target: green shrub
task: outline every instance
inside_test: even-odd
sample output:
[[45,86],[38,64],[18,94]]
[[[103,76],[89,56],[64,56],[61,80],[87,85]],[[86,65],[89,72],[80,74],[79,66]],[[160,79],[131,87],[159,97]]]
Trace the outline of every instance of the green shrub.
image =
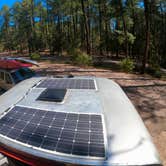
[[88,66],[92,65],[92,57],[87,54],[84,52],[83,52],[78,48],[73,48],[73,47],[71,48],[67,51],[68,53],[71,57],[72,64],[73,63],[76,65],[84,66]]
[[82,66],[88,66],[92,65],[92,58],[90,56],[83,52],[79,51],[78,50],[77,54],[74,55],[73,60],[74,64]]
[[120,62],[120,66],[123,71],[128,72],[132,72],[134,68],[134,64],[133,60],[130,59],[130,58],[126,58],[124,59]]
[[39,53],[32,53],[30,56],[31,59],[34,60],[40,60],[41,57]]

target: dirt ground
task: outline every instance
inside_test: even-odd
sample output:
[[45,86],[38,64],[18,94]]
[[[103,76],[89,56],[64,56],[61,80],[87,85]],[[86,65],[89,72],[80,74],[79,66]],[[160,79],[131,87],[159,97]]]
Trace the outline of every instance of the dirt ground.
[[160,155],[163,165],[166,165],[166,81],[155,79],[149,76],[145,75],[128,74],[121,72],[117,72],[110,70],[94,68],[93,67],[89,68],[82,68],[77,66],[73,66],[68,64],[58,63],[48,61],[44,61],[39,63],[41,67],[34,67],[33,69],[40,75],[67,75],[71,74],[77,76],[79,75],[103,77],[111,79],[117,82],[124,90],[133,103],[137,109],[143,120],[151,135]]

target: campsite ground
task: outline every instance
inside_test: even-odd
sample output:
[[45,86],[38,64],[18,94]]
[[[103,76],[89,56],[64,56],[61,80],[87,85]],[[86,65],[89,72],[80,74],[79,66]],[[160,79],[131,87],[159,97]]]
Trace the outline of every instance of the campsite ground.
[[147,75],[132,74],[122,73],[124,72],[114,71],[109,69],[105,69],[90,67],[86,68],[75,66],[68,64],[62,63],[52,60],[44,60],[39,63],[40,67],[34,67],[33,69],[40,75],[67,75],[71,74],[77,76],[79,75],[103,77],[111,79],[115,81],[120,85],[131,100],[137,109],[143,120],[150,133],[157,148],[159,152],[163,165],[166,165],[166,110],[166,81],[153,78]]

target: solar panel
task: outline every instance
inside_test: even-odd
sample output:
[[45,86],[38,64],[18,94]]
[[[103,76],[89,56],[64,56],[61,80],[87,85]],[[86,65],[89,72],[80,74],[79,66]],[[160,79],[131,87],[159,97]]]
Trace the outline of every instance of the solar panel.
[[20,142],[25,143],[25,145],[30,145],[35,147],[39,147],[45,150],[50,150],[50,151],[63,153],[74,156],[90,157],[105,158],[105,149],[104,136],[102,121],[102,115],[84,114],[69,113],[59,112],[54,112],[34,109],[21,107],[16,106],[3,117],[0,120],[0,134],[7,137]]
[[41,88],[45,88],[60,89],[96,89],[94,80],[92,79],[47,79],[43,81],[36,87]]
[[64,100],[65,95],[67,91],[66,89],[47,89],[43,91],[37,99],[38,100],[46,101],[61,102]]

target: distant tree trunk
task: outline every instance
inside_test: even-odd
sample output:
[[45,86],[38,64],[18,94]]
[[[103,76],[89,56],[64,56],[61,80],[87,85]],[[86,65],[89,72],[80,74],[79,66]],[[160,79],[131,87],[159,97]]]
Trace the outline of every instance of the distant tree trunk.
[[32,44],[31,45],[32,49],[31,47],[32,51],[33,53],[36,49],[35,44],[36,46],[35,40],[34,42],[35,38],[35,27],[34,14],[34,0],[31,0],[31,18],[30,16],[31,24],[31,42]]
[[50,28],[48,27],[51,27],[51,21],[49,13],[49,7],[48,0],[46,0],[46,21],[47,19],[46,24],[46,34],[47,42],[47,46],[49,50],[49,53],[51,56],[52,52],[52,48],[51,37]]
[[145,16],[145,22],[146,26],[145,24],[146,28],[145,30],[146,32],[146,39],[145,48],[144,55],[142,61],[142,71],[140,72],[145,73],[146,65],[149,51],[150,37],[150,30],[149,15],[149,0],[144,0],[144,4],[145,8],[144,12]]
[[104,0],[104,7],[103,5],[104,11],[104,18],[105,22],[104,20],[105,24],[105,46],[106,44],[105,48],[106,46],[106,52],[108,56],[109,54],[109,43],[110,45],[109,40],[109,29],[110,31],[109,26],[109,21],[110,17],[109,19],[110,15],[108,18],[108,13],[107,2],[108,1]]
[[123,2],[122,0],[119,0],[120,10],[121,10],[121,14],[123,25],[124,32],[125,38],[125,45],[126,53],[126,57],[127,57],[129,53],[128,52],[129,48],[128,43],[127,30],[126,20],[124,15]]
[[102,45],[102,30],[103,32],[102,27],[102,13],[101,4],[101,0],[99,0],[99,5],[98,3],[99,8],[98,6],[99,10],[99,29],[100,43],[100,49],[99,47],[100,51],[100,55],[103,55],[103,51],[102,47],[101,43]]
[[[160,55],[165,55],[166,58],[166,50],[165,46],[166,40],[166,25],[165,27],[166,23],[166,13],[164,11],[164,6],[160,0],[159,7],[160,5],[161,17],[161,21],[162,19],[161,23],[162,27],[161,28],[161,35],[162,33],[161,38],[162,42],[161,43],[161,47],[164,48],[160,50]],[[161,64],[161,59],[160,62]]]
[[84,0],[81,0],[82,11],[83,13],[85,28],[86,33],[85,37],[86,35],[86,40],[87,54],[89,54],[90,56],[91,52],[90,39],[90,34],[89,36],[90,33],[88,20],[87,15],[85,11],[85,9]]
[[[132,33],[135,37],[136,33],[135,31],[136,29],[136,16],[137,18],[136,14],[133,0],[131,0],[132,10],[132,16],[133,22]],[[131,57],[134,58],[135,58],[134,45],[131,45]]]
[[32,52],[31,41],[32,40],[28,39],[28,50],[30,56]]
[[[117,39],[116,40],[116,58],[119,58],[119,43]],[[116,29],[119,30],[119,25],[120,27],[119,23],[120,25],[120,21],[117,19]]]
[[58,15],[57,20],[57,27],[58,37],[57,38],[59,43],[58,46],[59,47],[55,46],[58,47],[56,49],[58,52],[58,56],[62,55],[62,41],[61,36],[62,32],[61,19],[61,15],[58,11],[58,13],[57,17]]
[[84,48],[85,43],[84,45],[85,41],[85,32],[84,28],[85,30],[84,26],[85,27],[83,22],[84,20],[82,16],[81,18],[80,25],[80,29],[81,35],[80,33],[81,39],[81,48]]

